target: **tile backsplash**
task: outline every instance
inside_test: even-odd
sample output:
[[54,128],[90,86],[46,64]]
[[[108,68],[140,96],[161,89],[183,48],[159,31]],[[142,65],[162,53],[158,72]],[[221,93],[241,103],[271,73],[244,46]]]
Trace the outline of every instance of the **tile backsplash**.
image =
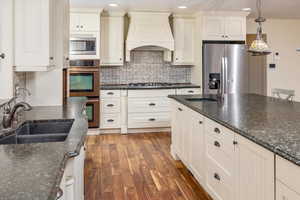
[[100,76],[100,80],[101,84],[124,84],[142,82],[158,82],[181,83],[191,83],[191,66],[174,66],[170,63],[163,62],[163,51],[151,51],[139,50],[137,51],[131,51],[131,62],[119,67],[115,67],[101,66]]

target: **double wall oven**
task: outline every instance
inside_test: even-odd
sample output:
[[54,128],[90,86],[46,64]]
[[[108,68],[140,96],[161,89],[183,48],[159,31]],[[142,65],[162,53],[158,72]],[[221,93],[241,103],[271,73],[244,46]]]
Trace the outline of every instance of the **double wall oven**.
[[100,94],[99,87],[100,65],[99,67],[100,60],[70,60],[69,77],[69,96],[74,97],[84,96],[88,98],[87,109],[87,114],[90,128],[95,128],[99,127],[100,115],[100,103],[99,96]]

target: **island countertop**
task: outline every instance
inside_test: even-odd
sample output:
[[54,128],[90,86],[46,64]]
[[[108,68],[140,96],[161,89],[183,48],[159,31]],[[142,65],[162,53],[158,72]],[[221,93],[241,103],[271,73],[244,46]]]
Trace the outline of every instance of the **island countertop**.
[[264,96],[252,94],[242,94],[238,95],[226,95],[223,102],[191,102],[185,99],[190,98],[200,98],[208,96],[194,95],[185,96],[171,95],[168,97],[174,99],[177,101],[208,118],[215,121],[261,146],[290,161],[299,166],[300,166],[300,103],[296,102],[288,102],[286,101]]
[[[88,128],[87,118],[82,113],[86,103],[86,98],[70,98],[65,106],[34,107],[32,111],[26,112],[21,117],[23,122],[39,120],[55,120],[74,119],[73,125],[67,138],[64,142],[38,143],[26,144],[20,144],[0,145],[0,200],[45,200],[56,199],[57,191],[57,186],[59,186],[67,162],[69,158],[78,155],[80,150],[84,143]],[[3,131],[0,127],[0,132]]]

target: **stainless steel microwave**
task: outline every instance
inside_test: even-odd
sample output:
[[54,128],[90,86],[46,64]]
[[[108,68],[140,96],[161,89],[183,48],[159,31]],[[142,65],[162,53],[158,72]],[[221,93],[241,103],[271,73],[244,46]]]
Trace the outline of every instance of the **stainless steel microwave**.
[[99,57],[99,38],[98,33],[93,33],[95,34],[77,34],[71,35],[70,42],[70,58],[73,59],[98,59]]

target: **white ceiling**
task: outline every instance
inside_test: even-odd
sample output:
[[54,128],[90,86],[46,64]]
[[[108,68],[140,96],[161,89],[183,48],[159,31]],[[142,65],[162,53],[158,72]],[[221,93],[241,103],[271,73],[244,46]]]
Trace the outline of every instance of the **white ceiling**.
[[[177,13],[184,12],[193,12],[201,10],[240,10],[243,8],[248,7],[252,8],[251,16],[255,16],[256,8],[255,4],[256,0],[71,0],[71,7],[98,7],[103,8],[109,10],[122,10],[126,11],[139,10],[164,11],[169,11]],[[263,0],[263,15],[270,18],[300,18],[300,0]],[[107,5],[110,3],[115,3],[119,4],[119,8],[112,8]],[[181,5],[185,5],[189,8],[183,10],[176,8]]]

